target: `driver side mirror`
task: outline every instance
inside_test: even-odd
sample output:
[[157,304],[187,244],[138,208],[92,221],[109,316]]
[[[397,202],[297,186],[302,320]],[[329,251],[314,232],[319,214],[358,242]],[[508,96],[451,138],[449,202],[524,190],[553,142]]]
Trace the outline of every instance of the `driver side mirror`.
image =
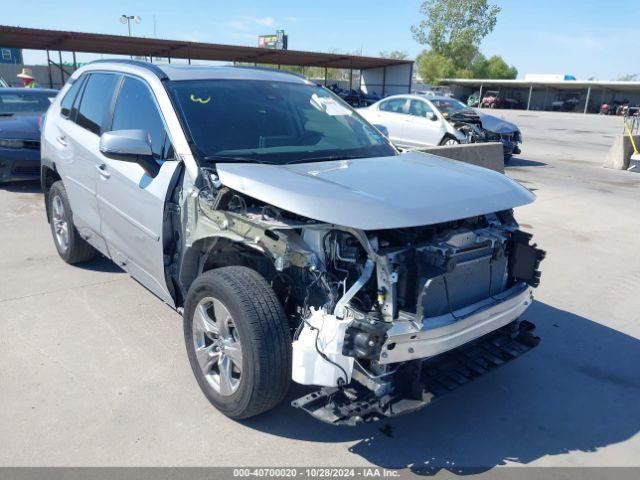
[[100,138],[99,149],[102,154],[107,157],[115,160],[136,163],[142,167],[149,177],[154,178],[158,175],[160,168],[154,158],[151,145],[148,134],[143,130],[117,130],[103,133]]
[[427,118],[433,121],[437,121],[438,119],[434,112],[426,112],[426,118]]

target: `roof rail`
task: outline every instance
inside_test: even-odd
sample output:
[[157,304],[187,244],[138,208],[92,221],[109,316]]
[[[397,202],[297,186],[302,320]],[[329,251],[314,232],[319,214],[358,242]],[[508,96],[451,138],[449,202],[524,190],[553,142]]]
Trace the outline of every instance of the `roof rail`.
[[87,65],[91,64],[100,63],[118,63],[127,65],[131,65],[140,67],[145,68],[155,74],[162,81],[168,80],[168,77],[164,71],[156,65],[145,61],[129,59],[101,59],[89,62]]

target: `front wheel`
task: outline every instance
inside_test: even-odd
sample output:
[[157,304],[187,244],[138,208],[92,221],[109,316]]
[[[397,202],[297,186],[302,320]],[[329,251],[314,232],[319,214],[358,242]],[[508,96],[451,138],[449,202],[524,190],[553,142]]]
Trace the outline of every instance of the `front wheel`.
[[224,414],[235,419],[249,418],[271,409],[281,402],[288,390],[291,376],[291,337],[285,314],[273,290],[261,275],[247,267],[231,266],[206,272],[193,282],[186,299],[184,313],[184,333],[188,357],[194,374],[203,393],[212,404]]
[[445,136],[441,142],[440,143],[441,146],[452,146],[460,144],[460,141],[453,137],[449,136]]

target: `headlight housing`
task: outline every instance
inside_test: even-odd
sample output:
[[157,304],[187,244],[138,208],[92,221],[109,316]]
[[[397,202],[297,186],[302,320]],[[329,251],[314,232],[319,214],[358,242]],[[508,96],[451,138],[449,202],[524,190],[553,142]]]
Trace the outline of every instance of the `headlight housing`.
[[23,140],[7,139],[0,139],[0,148],[5,148],[20,149],[24,147],[24,143]]

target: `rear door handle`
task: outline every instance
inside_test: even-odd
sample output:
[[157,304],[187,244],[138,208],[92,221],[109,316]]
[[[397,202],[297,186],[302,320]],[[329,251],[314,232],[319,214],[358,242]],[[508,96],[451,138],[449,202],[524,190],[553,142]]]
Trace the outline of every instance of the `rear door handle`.
[[101,176],[105,179],[106,179],[110,178],[111,174],[107,171],[107,167],[106,164],[102,163],[104,164],[96,165],[96,168]]
[[57,136],[56,138],[57,142],[63,146],[64,147],[68,147],[68,143],[66,137],[62,136]]

